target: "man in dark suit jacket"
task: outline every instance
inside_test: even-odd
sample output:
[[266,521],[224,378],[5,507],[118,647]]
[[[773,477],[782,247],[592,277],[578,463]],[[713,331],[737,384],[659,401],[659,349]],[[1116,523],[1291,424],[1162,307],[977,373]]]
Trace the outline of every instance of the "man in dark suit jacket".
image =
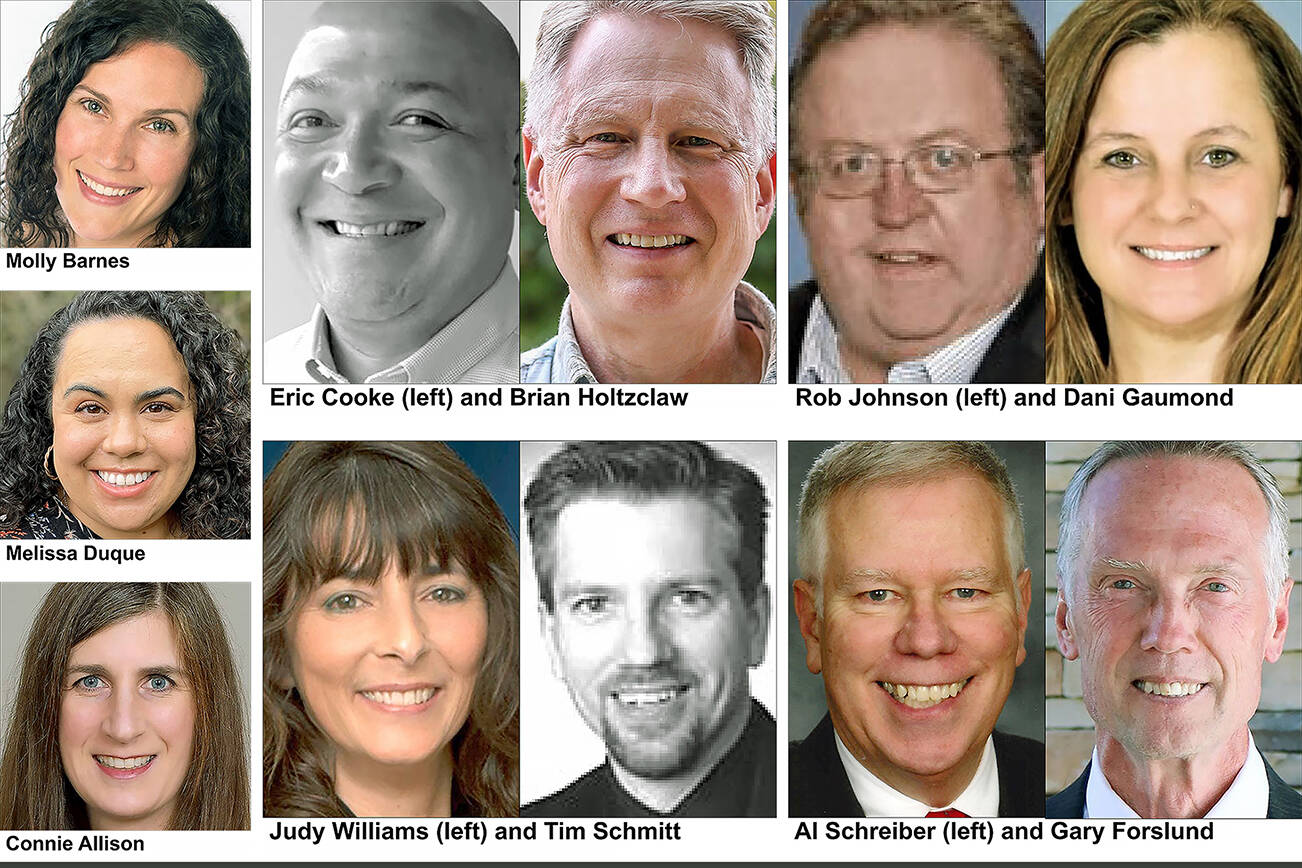
[[[1049,819],[1060,819],[1083,818],[1086,801],[1087,784],[1092,770],[1092,764],[1087,764],[1086,768],[1074,782],[1061,792],[1048,798],[1045,803],[1045,817]],[[1288,785],[1262,756],[1269,787],[1266,818],[1302,818],[1302,796]]]
[[1031,573],[1025,568],[1024,531],[1017,501],[1003,461],[981,442],[841,442],[821,454],[806,477],[799,509],[798,552],[800,580],[794,583],[795,606],[810,671],[822,676],[829,712],[808,737],[790,749],[789,800],[790,816],[1042,816],[1044,747],[1042,743],[993,731],[1010,692],[1017,667],[1026,657],[1024,640],[1031,598]]

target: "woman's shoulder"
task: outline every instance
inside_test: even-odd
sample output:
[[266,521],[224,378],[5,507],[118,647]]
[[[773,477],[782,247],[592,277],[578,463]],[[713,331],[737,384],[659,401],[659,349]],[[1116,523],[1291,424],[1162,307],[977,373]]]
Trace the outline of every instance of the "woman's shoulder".
[[[98,535],[85,526],[60,501],[52,500],[44,503],[18,520],[17,524],[11,527],[0,527],[0,539],[78,540],[83,539],[99,539]],[[0,524],[7,518],[0,515]]]

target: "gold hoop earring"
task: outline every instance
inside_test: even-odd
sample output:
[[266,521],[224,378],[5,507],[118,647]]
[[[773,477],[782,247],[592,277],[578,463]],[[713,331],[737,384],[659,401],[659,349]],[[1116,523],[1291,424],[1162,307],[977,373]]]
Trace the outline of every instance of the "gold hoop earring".
[[53,445],[51,444],[44,456],[42,464],[43,471],[48,478],[52,480],[58,480],[57,473],[53,471],[52,459]]

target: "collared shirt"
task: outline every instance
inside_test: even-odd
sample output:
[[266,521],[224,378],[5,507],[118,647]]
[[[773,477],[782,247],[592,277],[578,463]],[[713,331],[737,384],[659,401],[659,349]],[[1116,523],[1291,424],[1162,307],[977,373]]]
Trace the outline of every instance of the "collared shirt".
[[848,750],[838,734],[834,732],[837,751],[854,793],[866,817],[908,817],[923,818],[930,812],[953,808],[972,817],[997,817],[999,812],[999,789],[998,768],[992,736],[988,736],[976,773],[964,791],[948,806],[935,808],[898,792],[870,772]]
[[[1269,797],[1269,784],[1264,763],[1250,732],[1246,761],[1224,794],[1204,815],[1203,819],[1234,818],[1266,818],[1268,809]],[[1140,816],[1117,795],[1105,777],[1096,746],[1093,752],[1087,785],[1084,812],[1084,818],[1125,819],[1136,819]]]
[[[920,359],[900,361],[888,369],[886,383],[970,383],[994,340],[1021,298],[1020,292],[1013,302],[977,327]],[[798,383],[851,383],[855,380],[842,363],[839,338],[835,325],[820,295],[816,295],[813,300],[800,351]]]
[[[526,352],[520,356],[520,383],[581,383],[594,384],[598,382],[583,354],[575,334],[568,295],[561,310],[557,335],[540,346]],[[734,294],[734,310],[736,319],[750,327],[765,349],[762,383],[777,383],[777,346],[776,309],[764,294],[742,280]]]
[[[503,267],[493,284],[464,310],[409,356],[396,364],[367,377],[363,383],[452,383],[485,384],[516,382],[515,366],[518,352],[518,279],[509,261]],[[264,353],[265,381],[271,383],[349,383],[348,379],[338,372],[330,346],[329,324],[324,310],[318,305],[307,323],[266,342]]]

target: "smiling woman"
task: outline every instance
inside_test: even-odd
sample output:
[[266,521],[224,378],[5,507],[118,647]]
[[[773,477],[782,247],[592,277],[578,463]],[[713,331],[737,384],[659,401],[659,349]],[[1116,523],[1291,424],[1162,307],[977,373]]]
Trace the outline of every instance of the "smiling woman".
[[6,402],[0,437],[0,537],[141,539],[146,538],[247,538],[249,533],[249,389],[247,357],[239,336],[215,317],[198,294],[179,292],[86,292],[54,314],[36,336]]
[[220,612],[203,585],[187,583],[66,583],[55,585],[46,596],[30,628],[0,767],[0,827],[17,830],[56,830],[247,829],[249,821],[245,704]]
[[0,203],[0,230],[4,246],[69,247],[249,246],[249,68],[245,49],[230,22],[205,0],[77,0],[48,30],[20,89],[20,104],[5,122],[3,199]]

